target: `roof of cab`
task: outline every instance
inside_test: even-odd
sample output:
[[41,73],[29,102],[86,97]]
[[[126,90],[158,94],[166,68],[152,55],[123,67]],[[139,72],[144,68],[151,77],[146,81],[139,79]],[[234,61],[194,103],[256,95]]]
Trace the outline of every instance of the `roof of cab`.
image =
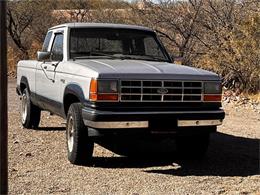
[[119,24],[107,23],[64,23],[50,28],[49,30],[51,30],[59,28],[92,28],[113,28],[128,29],[141,30],[150,31],[154,31],[146,27],[134,25]]

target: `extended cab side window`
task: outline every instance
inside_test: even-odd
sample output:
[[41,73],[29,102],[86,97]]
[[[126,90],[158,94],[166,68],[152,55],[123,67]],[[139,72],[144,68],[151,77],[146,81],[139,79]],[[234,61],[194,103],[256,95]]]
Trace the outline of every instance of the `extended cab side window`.
[[63,59],[63,34],[59,33],[60,34],[56,34],[54,39],[51,52],[52,52],[52,58],[51,56],[52,61],[62,61]]
[[42,49],[43,52],[47,52],[48,50],[48,46],[49,46],[52,35],[52,31],[51,31],[49,32],[48,32],[45,38]]

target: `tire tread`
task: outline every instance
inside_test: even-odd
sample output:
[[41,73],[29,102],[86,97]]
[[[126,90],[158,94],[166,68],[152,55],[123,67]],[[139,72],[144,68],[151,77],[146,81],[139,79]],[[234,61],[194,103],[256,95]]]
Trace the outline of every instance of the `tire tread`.
[[90,163],[92,158],[94,143],[88,136],[88,131],[86,126],[84,125],[82,117],[82,107],[81,103],[72,103],[70,107],[68,112],[67,119],[67,126],[68,124],[68,120],[71,115],[72,115],[74,122],[74,140],[72,152],[71,151],[70,153],[68,149],[68,156],[69,161],[73,164],[80,165],[86,165]]

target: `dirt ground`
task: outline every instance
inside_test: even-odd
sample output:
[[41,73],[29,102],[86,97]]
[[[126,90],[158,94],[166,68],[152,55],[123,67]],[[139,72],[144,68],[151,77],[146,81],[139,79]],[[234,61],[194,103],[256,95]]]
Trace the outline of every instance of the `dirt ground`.
[[47,194],[51,193],[56,194],[139,194],[260,194],[259,148],[260,128],[260,114],[250,109],[240,108],[234,108],[228,105],[224,107],[227,115],[223,125],[218,128],[218,133],[212,134],[211,139],[211,143],[206,158],[201,161],[172,159],[174,160],[154,159],[131,159],[117,155],[109,151],[98,145],[95,145],[93,166],[88,167],[71,165],[67,159],[65,139],[65,126],[63,120],[55,116],[51,116],[45,111],[42,116],[39,130],[23,129],[20,120],[19,108],[20,102],[18,97],[15,92],[16,85],[14,80],[9,80],[9,176],[10,194]]

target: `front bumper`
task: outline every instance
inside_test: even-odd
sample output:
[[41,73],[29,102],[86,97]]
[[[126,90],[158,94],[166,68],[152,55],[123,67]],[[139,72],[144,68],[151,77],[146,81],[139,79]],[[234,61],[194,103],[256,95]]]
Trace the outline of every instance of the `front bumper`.
[[216,110],[190,111],[127,111],[105,111],[97,110],[89,108],[83,108],[82,113],[84,124],[89,127],[97,129],[147,129],[159,131],[157,130],[159,129],[163,130],[168,129],[176,129],[186,127],[214,126],[221,125],[225,115],[224,111],[222,109]]

